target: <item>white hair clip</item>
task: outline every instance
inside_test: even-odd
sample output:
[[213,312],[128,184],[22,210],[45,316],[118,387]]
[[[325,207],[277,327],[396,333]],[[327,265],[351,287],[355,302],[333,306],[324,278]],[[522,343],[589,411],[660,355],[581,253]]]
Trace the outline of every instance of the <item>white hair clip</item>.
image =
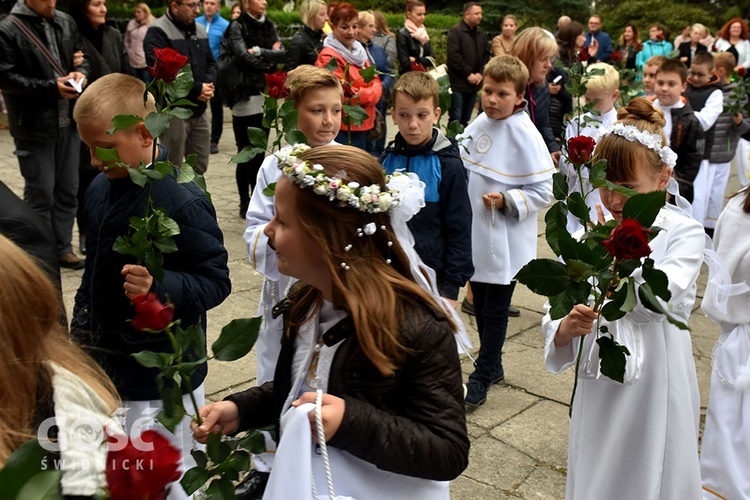
[[604,135],[614,134],[624,138],[631,142],[638,142],[648,148],[658,153],[662,162],[672,169],[676,165],[677,155],[673,150],[663,144],[665,140],[659,135],[643,131],[632,125],[628,125],[618,122],[613,125]]

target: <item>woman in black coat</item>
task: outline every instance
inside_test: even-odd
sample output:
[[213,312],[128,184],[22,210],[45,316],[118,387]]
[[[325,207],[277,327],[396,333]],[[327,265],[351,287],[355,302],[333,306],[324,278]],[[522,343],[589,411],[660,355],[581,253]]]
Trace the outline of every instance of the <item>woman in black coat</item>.
[[704,45],[700,43],[700,40],[704,38],[706,33],[706,28],[701,24],[693,24],[690,36],[690,41],[681,43],[678,48],[680,61],[682,61],[689,68],[695,54],[701,52],[705,52],[709,49]]
[[434,64],[434,53],[427,33],[424,25],[424,21],[426,14],[426,8],[424,3],[418,0],[414,0],[407,3],[406,8],[406,12],[405,27],[399,30],[397,34],[397,44],[399,67],[399,74],[403,74],[412,70],[412,64],[416,65],[421,64],[424,68],[429,70]]
[[284,71],[288,72],[300,65],[314,65],[319,53],[323,46],[323,41],[325,34],[322,29],[328,19],[326,3],[322,0],[304,0],[300,7],[299,14],[301,19],[305,26],[293,37],[286,53],[286,59],[284,67]]

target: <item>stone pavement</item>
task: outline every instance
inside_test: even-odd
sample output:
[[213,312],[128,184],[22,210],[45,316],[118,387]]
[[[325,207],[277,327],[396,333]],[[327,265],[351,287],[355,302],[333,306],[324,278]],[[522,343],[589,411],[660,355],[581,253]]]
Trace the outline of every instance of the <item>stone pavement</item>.
[[[523,312],[519,318],[511,318],[504,352],[505,384],[492,387],[485,405],[467,414],[471,440],[470,463],[467,469],[451,486],[452,496],[458,500],[479,499],[556,499],[564,497],[568,424],[568,404],[573,380],[572,369],[557,377],[548,373],[543,366],[543,339],[540,328],[544,300],[519,284],[513,302]],[[262,277],[249,265],[242,237],[245,222],[238,217],[238,202],[233,165],[228,162],[235,150],[230,113],[226,109],[224,133],[220,145],[220,154],[212,155],[206,177],[227,246],[233,288],[229,299],[208,313],[208,342],[215,340],[222,326],[234,318],[256,316]],[[699,304],[705,284],[705,273],[702,273],[698,299],[690,320],[694,353],[700,386],[703,415],[707,406],[712,347],[718,336],[719,329],[699,311]],[[256,372],[254,353],[234,363],[210,361],[206,389],[207,398],[218,401],[227,394],[253,386]],[[0,130],[0,179],[20,196],[23,190],[23,182],[13,150],[13,142],[8,130]],[[74,295],[80,283],[82,271],[62,270],[66,308],[70,315]],[[552,257],[543,236],[543,214],[540,214],[539,256]],[[479,345],[474,318],[463,315],[476,350]],[[732,194],[739,185],[733,172],[727,192]],[[463,368],[466,378],[472,370],[471,362],[464,357]],[[395,135],[395,128],[389,118],[389,136]]]

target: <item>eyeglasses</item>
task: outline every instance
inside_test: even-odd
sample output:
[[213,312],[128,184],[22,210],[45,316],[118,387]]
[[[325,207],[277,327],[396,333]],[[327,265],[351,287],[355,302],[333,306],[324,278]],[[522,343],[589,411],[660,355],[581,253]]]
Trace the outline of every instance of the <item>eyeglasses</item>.
[[189,9],[194,10],[199,10],[200,8],[200,4],[199,2],[195,2],[189,3],[181,2],[180,5],[187,6]]

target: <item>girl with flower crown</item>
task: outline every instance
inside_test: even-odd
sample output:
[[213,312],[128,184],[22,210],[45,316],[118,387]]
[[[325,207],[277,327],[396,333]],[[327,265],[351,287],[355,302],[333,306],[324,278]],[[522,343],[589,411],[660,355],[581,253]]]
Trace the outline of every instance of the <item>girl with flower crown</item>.
[[[600,374],[596,335],[588,335],[597,325],[598,315],[588,305],[578,304],[564,319],[552,321],[548,312],[541,325],[546,338],[545,363],[549,372],[558,373],[575,364],[580,341],[584,343],[570,425],[566,499],[701,499],[701,482],[698,458],[700,400],[689,332],[672,325],[665,316],[650,311],[639,302],[633,310],[614,322],[602,321],[617,342],[629,350],[623,384]],[[665,116],[645,99],[637,98],[618,112],[618,121],[596,146],[596,157],[607,160],[606,180],[641,193],[667,191],[676,197],[677,206],[667,204],[659,213],[654,224],[662,229],[649,244],[654,265],[668,276],[671,295],[668,305],[672,314],[687,324],[696,296],[696,282],[703,262],[704,236],[701,225],[683,212],[684,200],[680,198],[671,175],[674,158],[662,130]],[[627,195],[601,188],[602,202],[616,220],[620,220]],[[641,280],[639,268],[636,272],[636,287]]]
[[[414,179],[401,175],[387,184],[381,165],[365,152],[348,146],[322,146],[312,149],[297,146],[279,163],[283,173],[275,188],[276,214],[265,230],[278,259],[278,271],[300,279],[286,299],[275,307],[275,314],[284,316],[285,331],[274,380],[199,409],[205,423],[193,429],[197,439],[204,442],[209,432],[228,433],[275,424],[281,417],[282,433],[266,496],[272,498],[309,498],[310,480],[303,475],[311,473],[322,490],[325,483],[324,465],[311,442],[310,422],[315,422],[316,411],[310,411],[318,390],[322,391],[320,412],[321,429],[311,434],[324,435],[336,494],[368,499],[378,490],[381,497],[448,498],[448,481],[458,476],[467,465],[469,443],[466,431],[460,368],[454,335],[458,325],[434,292],[429,294],[422,284],[426,272],[411,246],[406,221],[422,204],[409,201],[421,192],[405,181],[396,189],[394,182]],[[303,418],[302,428],[293,424]],[[300,480],[289,481],[290,473]]]

